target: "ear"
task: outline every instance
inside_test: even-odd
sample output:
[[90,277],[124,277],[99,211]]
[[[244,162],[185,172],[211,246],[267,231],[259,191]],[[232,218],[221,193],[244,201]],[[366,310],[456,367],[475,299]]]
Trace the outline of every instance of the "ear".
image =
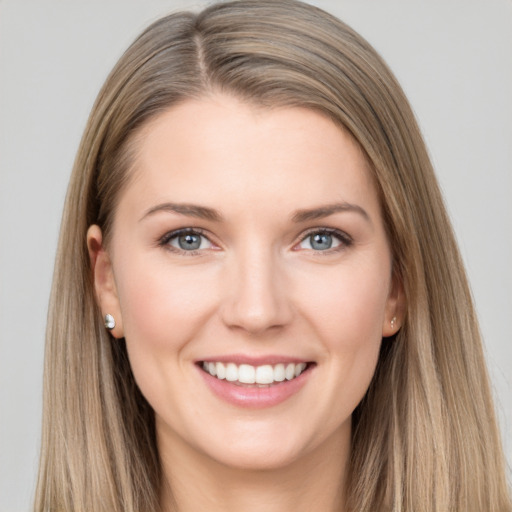
[[394,335],[398,332],[404,321],[406,308],[405,297],[402,280],[397,272],[393,272],[391,283],[390,290],[386,304],[385,317],[383,322],[382,335],[384,337],[389,337]]
[[87,245],[93,273],[95,290],[98,303],[103,317],[107,314],[113,315],[116,324],[114,328],[109,331],[113,337],[118,338],[124,337],[121,312],[110,256],[102,243],[103,239],[102,232],[99,226],[95,225],[91,225],[87,232]]

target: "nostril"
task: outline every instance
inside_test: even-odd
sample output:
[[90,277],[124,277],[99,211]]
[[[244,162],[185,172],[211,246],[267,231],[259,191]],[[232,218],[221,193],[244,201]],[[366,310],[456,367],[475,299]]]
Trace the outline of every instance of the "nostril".
[[[292,317],[291,313],[292,309],[286,294],[286,288],[281,281],[281,277],[275,275],[275,266],[269,262],[265,263],[253,261],[259,256],[254,254],[248,255],[241,271],[231,276],[229,294],[221,308],[221,313],[224,323],[231,328],[239,328],[252,335],[258,335],[270,329],[275,330],[281,328],[289,323]],[[260,254],[260,259],[264,257]]]

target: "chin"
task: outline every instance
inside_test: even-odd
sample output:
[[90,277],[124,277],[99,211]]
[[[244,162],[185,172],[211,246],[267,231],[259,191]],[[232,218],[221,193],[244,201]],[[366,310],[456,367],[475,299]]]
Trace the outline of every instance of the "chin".
[[[263,425],[260,421],[258,425],[247,425],[245,431],[239,423],[238,433],[233,428],[223,436],[214,438],[206,445],[196,447],[212,460],[224,466],[246,471],[274,471],[289,468],[301,461],[303,462],[317,452],[323,452],[322,445],[330,445],[330,441],[337,436],[326,433],[321,436],[306,431],[296,424],[287,426],[279,422]],[[324,435],[328,439],[323,439]]]
[[220,454],[214,454],[213,459],[224,466],[243,471],[276,471],[288,468],[294,464],[299,458],[300,450],[291,447],[284,450],[282,446],[264,447],[241,447],[237,445],[227,452]]

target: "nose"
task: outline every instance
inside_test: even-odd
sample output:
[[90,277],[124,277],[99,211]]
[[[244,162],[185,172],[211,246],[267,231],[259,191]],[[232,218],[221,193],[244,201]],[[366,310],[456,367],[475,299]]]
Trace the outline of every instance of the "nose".
[[279,263],[278,258],[271,250],[264,250],[256,251],[252,250],[238,256],[226,270],[226,274],[223,305],[221,309],[222,318],[225,324],[232,329],[239,329],[253,335],[285,327],[292,320],[293,310],[289,295],[290,290],[282,267]]

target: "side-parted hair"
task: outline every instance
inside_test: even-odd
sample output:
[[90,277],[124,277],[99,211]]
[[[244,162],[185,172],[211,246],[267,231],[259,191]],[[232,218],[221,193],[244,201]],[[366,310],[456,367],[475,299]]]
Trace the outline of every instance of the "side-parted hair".
[[51,297],[46,343],[42,448],[35,511],[156,512],[162,483],[153,412],[134,382],[123,339],[115,341],[105,330],[95,296],[92,271],[86,244],[87,227],[98,223],[108,244],[117,204],[129,179],[138,136],[147,122],[180,102],[221,92],[264,108],[299,106],[320,112],[354,137],[366,155],[378,193],[392,253],[395,277],[402,281],[407,307],[403,325],[397,336],[383,341],[376,372],[368,392],[353,414],[352,445],[347,488],[348,510],[361,512],[386,511],[399,512],[512,511],[503,457],[477,321],[461,258],[421,134],[401,87],[375,50],[346,24],[317,8],[292,0],[245,0],[215,4],[199,13],[180,12],[160,19],[143,32],[120,59],[97,97],[78,151],[64,209]]

